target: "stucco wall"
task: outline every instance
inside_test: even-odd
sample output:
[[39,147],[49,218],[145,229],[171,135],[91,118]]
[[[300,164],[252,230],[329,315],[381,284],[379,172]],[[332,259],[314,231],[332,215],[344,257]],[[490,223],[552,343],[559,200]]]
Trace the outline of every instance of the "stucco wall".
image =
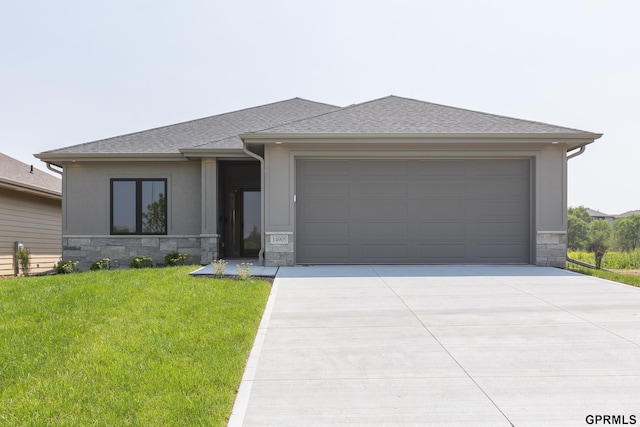
[[178,162],[124,162],[118,163],[96,162],[81,162],[64,164],[63,195],[63,208],[65,212],[63,227],[63,235],[110,235],[110,178],[167,178],[168,208],[167,217],[167,235],[199,235],[201,231],[201,170],[200,161],[180,161]]
[[[270,259],[278,264],[295,262],[295,207],[294,203],[295,187],[295,158],[419,158],[430,159],[483,158],[528,158],[532,161],[531,198],[531,264],[563,266],[563,262],[558,255],[563,249],[559,246],[566,245],[566,238],[549,237],[555,235],[562,236],[566,231],[566,153],[563,145],[543,144],[439,144],[426,145],[388,143],[364,144],[333,144],[286,143],[277,145],[267,145],[265,153],[265,188],[266,196],[265,233],[289,233],[290,242],[286,249],[285,254],[280,246],[277,253],[269,254],[271,248],[267,245],[265,257],[268,263]],[[552,246],[546,242],[550,239],[557,241]]]

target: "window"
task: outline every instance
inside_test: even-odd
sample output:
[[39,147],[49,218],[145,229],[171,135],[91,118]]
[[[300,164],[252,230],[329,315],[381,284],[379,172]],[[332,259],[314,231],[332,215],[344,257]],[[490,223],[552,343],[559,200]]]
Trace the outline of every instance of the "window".
[[166,197],[166,179],[111,179],[111,234],[166,234],[167,228],[166,214],[167,210]]

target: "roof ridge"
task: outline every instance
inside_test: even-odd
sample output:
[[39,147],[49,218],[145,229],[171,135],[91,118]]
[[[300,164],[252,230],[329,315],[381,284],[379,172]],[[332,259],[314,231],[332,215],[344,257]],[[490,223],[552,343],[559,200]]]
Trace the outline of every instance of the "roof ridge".
[[[195,119],[180,122],[167,125],[154,127],[138,131],[127,133],[105,138],[102,138],[86,142],[63,147],[63,149],[67,149],[81,147],[87,145],[111,140],[123,137],[141,134],[147,132],[170,128],[217,117],[222,117],[233,114],[283,103],[298,99],[307,102],[315,103],[340,108],[330,104],[322,103],[298,97],[288,99],[273,102],[223,113],[211,115]],[[53,153],[61,149],[55,149],[53,150],[44,151],[43,153]],[[229,138],[228,136],[219,140],[223,140]],[[207,142],[208,143],[218,141],[218,140]],[[195,146],[207,144],[203,143]]]
[[[270,104],[266,104],[260,107],[276,104],[282,102],[286,102],[294,100],[300,100],[302,101],[325,105],[331,107],[335,107],[337,111],[345,107],[341,107],[326,103],[322,103],[314,101],[299,97],[296,97],[289,99]],[[309,116],[305,118],[288,121],[283,122],[273,126],[257,131],[245,132],[250,133],[259,132],[264,130],[273,128],[293,123],[299,120],[304,120],[315,117],[320,116],[327,113],[321,113],[323,114]],[[238,133],[234,135],[231,135],[201,143],[202,144],[193,145],[189,148],[199,147],[213,143],[222,141],[236,137],[238,137]],[[238,110],[234,112],[245,111],[243,110]]]
[[[282,126],[291,124],[307,120],[324,116],[335,113],[341,112],[348,109],[376,101],[391,97],[388,96],[374,100],[367,101],[357,104],[353,104],[343,107],[339,107],[335,110],[311,116],[294,120],[289,122],[283,123],[265,128],[258,130],[244,133],[250,134],[262,132]],[[331,106],[331,104],[325,104]]]

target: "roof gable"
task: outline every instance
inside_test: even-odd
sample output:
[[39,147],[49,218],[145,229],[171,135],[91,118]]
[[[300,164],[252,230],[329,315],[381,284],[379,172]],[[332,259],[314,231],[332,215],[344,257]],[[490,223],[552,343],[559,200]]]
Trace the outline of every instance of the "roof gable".
[[497,134],[501,133],[538,134],[556,134],[560,133],[589,135],[589,132],[537,122],[474,111],[395,96],[383,98],[354,105],[320,115],[273,127],[256,132],[262,134],[433,134]]

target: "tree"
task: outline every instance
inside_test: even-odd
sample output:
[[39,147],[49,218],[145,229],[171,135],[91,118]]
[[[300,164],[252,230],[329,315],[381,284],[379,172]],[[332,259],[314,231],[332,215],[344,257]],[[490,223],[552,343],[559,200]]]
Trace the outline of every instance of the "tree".
[[589,227],[588,222],[585,221],[580,217],[569,212],[568,217],[568,248],[571,250],[587,250],[589,245],[588,231]]
[[591,222],[591,218],[587,210],[584,206],[579,206],[577,207],[569,207],[568,210],[568,215],[573,215],[582,220],[587,224]]
[[588,236],[590,241],[591,247],[595,254],[595,261],[597,270],[601,268],[602,260],[606,252],[609,248],[612,234],[612,228],[609,222],[603,219],[599,219],[592,222],[589,226]]
[[621,250],[625,251],[634,250],[640,245],[640,214],[632,214],[630,216],[616,220],[614,224],[614,233],[617,243]]
[[164,195],[161,192],[158,197],[158,200],[147,205],[146,211],[142,213],[143,223],[143,232],[148,233],[164,233],[166,230],[166,204]]

